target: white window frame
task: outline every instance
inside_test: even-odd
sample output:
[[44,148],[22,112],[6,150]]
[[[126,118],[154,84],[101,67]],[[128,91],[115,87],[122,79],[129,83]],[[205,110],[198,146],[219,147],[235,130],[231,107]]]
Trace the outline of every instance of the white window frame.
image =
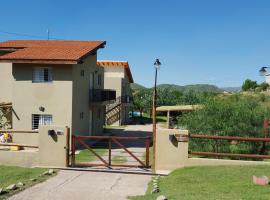
[[[33,130],[38,129],[39,129],[39,126],[44,125],[52,125],[53,123],[53,116],[50,114],[32,114],[32,128]],[[38,123],[37,121],[38,119]]]
[[[53,80],[53,72],[51,67],[34,67],[32,71],[32,82],[35,83],[51,83]],[[45,73],[45,70],[48,70],[48,74],[46,79]]]

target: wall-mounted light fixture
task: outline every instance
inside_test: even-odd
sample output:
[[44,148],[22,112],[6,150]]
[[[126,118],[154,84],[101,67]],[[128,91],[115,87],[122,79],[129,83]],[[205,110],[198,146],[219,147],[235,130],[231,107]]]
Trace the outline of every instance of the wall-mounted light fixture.
[[45,111],[45,108],[42,106],[40,106],[39,109],[42,113],[43,112]]

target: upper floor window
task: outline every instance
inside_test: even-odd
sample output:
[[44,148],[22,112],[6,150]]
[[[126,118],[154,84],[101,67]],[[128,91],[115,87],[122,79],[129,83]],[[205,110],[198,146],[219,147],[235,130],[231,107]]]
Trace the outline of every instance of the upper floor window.
[[33,78],[32,82],[36,83],[51,82],[52,82],[52,68],[38,67],[37,68],[33,68]]
[[102,75],[100,73],[98,76],[98,85],[101,86],[102,84]]

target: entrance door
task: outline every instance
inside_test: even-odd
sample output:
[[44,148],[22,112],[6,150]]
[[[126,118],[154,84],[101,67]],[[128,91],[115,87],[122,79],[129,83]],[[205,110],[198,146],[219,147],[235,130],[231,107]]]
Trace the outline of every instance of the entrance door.
[[93,123],[93,112],[90,108],[89,113],[89,135],[90,137],[93,133],[93,125],[92,127]]

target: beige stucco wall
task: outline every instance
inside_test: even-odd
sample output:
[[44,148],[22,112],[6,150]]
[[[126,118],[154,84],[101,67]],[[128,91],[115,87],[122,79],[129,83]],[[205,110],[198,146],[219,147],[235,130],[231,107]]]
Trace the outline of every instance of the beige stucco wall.
[[0,87],[0,103],[3,102],[11,102],[12,100],[12,82],[13,78],[12,73],[12,64],[10,63],[0,63],[0,78],[1,82]]
[[26,144],[36,146],[40,145],[39,144],[39,134],[37,133],[11,133],[12,135],[12,141],[15,143],[22,144]]
[[[16,166],[29,167],[66,167],[67,150],[68,128],[61,126],[41,126],[38,133],[12,133],[14,143],[22,144],[27,145],[34,145],[39,147],[37,148],[24,148],[24,150],[14,151],[0,150],[0,165]],[[49,130],[54,130],[55,134],[51,137],[48,133]]]
[[223,165],[259,165],[266,164],[270,165],[270,162],[256,161],[229,160],[221,159],[194,158],[188,158],[188,142],[178,142],[170,138],[175,134],[189,135],[187,130],[169,129],[157,129],[156,142],[156,169],[155,169],[157,173],[168,173],[178,168],[190,166],[205,166],[216,165],[214,166]]
[[[51,114],[53,117],[53,124],[71,127],[71,132],[82,135],[97,134],[101,134],[103,130],[103,126],[105,118],[105,106],[100,103],[92,104],[89,101],[90,73],[94,73],[94,89],[104,89],[104,69],[96,64],[96,55],[91,55],[86,58],[82,64],[72,65],[52,65],[24,64],[13,64],[0,63],[1,70],[0,77],[4,84],[1,83],[0,87],[1,91],[0,98],[3,101],[8,101],[12,102],[15,113],[12,117],[13,125],[13,129],[32,129],[32,114]],[[47,83],[32,83],[32,71],[34,67],[52,67],[53,82]],[[89,109],[93,109],[92,131],[89,130]],[[102,77],[101,85],[98,85],[98,77],[99,73]],[[99,110],[101,110],[101,118],[96,118]],[[40,105],[46,110],[43,112],[39,110]],[[81,76],[81,70],[84,70],[84,77]],[[80,119],[80,113],[83,113],[83,119]]]
[[[94,85],[94,89],[104,89],[104,69],[96,64],[97,59],[95,54],[86,58],[82,64],[73,65],[72,72],[73,81],[73,85],[72,122],[72,133],[79,135],[99,135],[103,133],[103,128],[105,116],[104,117],[104,112],[101,112],[100,118],[97,118],[98,113],[98,109],[104,110],[104,106],[100,103],[96,103],[94,104],[89,101],[90,77],[91,72],[94,78],[93,81]],[[92,111],[92,128],[88,125],[91,121],[89,117],[89,109],[93,110]],[[101,75],[102,77],[101,85],[98,85],[98,75]],[[84,76],[81,76],[81,70],[84,70]],[[84,112],[83,113],[83,119],[80,118],[80,113]]]
[[[65,167],[66,165],[66,159],[67,139],[67,132],[65,127],[61,126],[41,126],[39,130],[39,146],[38,161],[38,165],[44,167],[48,166],[49,167],[53,166],[54,167]],[[55,134],[52,136],[48,135],[48,130],[54,130]]]
[[[53,78],[53,82],[49,83],[32,83],[32,71],[33,67],[41,67],[45,65],[26,64],[13,64],[13,76],[16,81],[13,81],[12,94],[12,98],[13,108],[17,115],[16,117],[13,113],[13,129],[32,129],[32,114],[51,114],[53,117],[53,124],[71,127],[72,113],[72,65],[46,65],[48,67],[52,67]],[[40,106],[44,107],[45,111],[43,112],[39,110]]]
[[[105,80],[104,81],[104,87],[105,89],[109,89],[116,90],[116,97],[125,96],[132,96],[131,88],[130,87],[130,83],[124,68],[122,67],[112,67],[108,66],[107,68],[105,65],[104,70],[105,70],[104,73]],[[120,125],[128,123],[129,119],[130,104],[123,104],[121,107],[121,117],[120,121],[115,122],[115,125]]]
[[38,150],[24,150],[20,151],[6,151],[0,152],[0,165],[12,166],[31,167],[38,166],[38,157],[39,155]]

